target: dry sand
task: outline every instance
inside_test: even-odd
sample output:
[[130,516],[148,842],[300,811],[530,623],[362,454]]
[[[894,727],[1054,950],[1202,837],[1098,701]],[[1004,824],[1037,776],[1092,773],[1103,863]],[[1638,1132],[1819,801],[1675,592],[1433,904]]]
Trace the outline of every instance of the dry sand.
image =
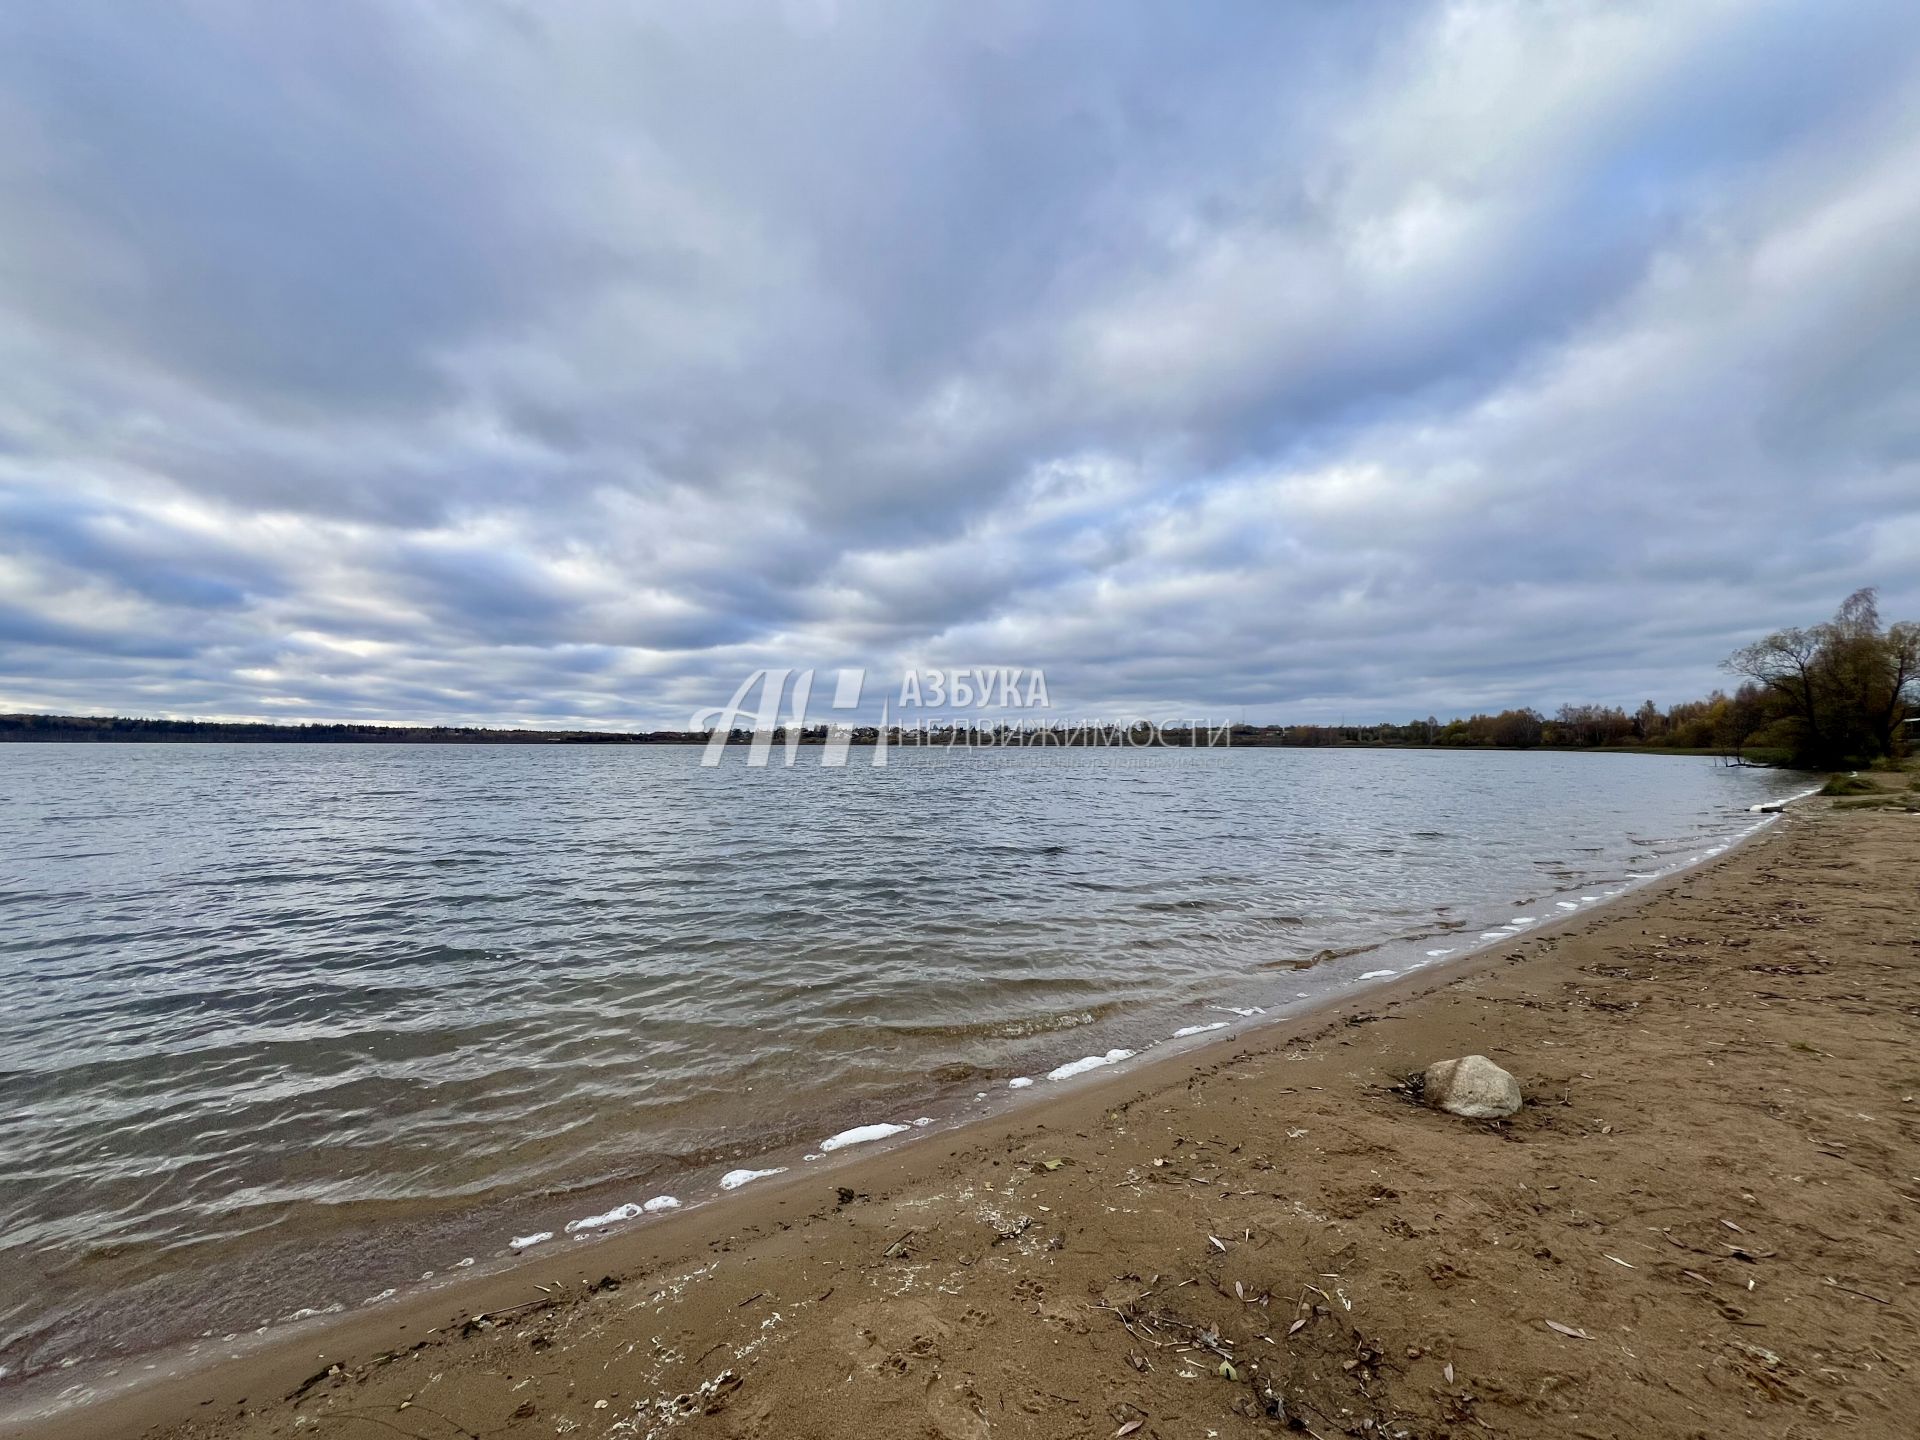
[[[1813,804],[1730,856],[1610,907],[1297,1023],[1087,1083],[1007,1117],[754,1186],[723,1203],[550,1255],[501,1275],[290,1338],[249,1358],[40,1424],[37,1435],[213,1437],[904,1437],[1571,1436],[1911,1436],[1920,1430],[1920,816]],[[1530,1103],[1507,1123],[1467,1122],[1415,1105],[1395,1082],[1435,1058],[1486,1053],[1521,1078]]]

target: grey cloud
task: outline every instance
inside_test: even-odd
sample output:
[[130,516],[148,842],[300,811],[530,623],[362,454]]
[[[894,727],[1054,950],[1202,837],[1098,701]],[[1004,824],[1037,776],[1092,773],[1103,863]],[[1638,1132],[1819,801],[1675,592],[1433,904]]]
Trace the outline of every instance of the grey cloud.
[[1,704],[200,713],[663,724],[721,700],[753,665],[1043,664],[1061,708],[1301,717],[1691,693],[1717,682],[1713,659],[1757,629],[1817,615],[1858,583],[1880,582],[1889,613],[1918,613],[1916,342],[1920,32],[1906,7],[1284,6],[925,8],[817,3],[784,6],[55,6],[0,21],[0,266]]

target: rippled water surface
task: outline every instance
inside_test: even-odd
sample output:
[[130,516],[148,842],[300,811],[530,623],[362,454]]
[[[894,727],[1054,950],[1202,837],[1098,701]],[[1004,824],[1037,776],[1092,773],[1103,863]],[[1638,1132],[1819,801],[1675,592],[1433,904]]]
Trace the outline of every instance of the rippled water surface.
[[0,1361],[8,1380],[188,1336],[250,1329],[300,1310],[347,1306],[504,1253],[507,1240],[595,1212],[660,1193],[703,1199],[725,1168],[803,1164],[822,1138],[861,1123],[949,1117],[1047,1090],[1051,1068],[1304,1004],[1307,998],[1462,951],[1519,917],[1536,924],[1728,841],[1754,822],[1746,807],[1796,788],[1799,777],[1660,756],[1341,751],[893,753],[888,768],[747,770],[739,754],[709,771],[694,748],[0,746],[0,1079]]

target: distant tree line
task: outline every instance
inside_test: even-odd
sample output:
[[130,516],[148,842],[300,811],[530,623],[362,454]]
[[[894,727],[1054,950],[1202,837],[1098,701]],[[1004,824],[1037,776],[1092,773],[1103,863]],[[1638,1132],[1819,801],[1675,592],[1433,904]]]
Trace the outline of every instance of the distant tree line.
[[1548,716],[1530,706],[1442,721],[1436,717],[1396,724],[1235,727],[1234,743],[1304,746],[1360,745],[1468,748],[1651,749],[1741,754],[1749,750],[1775,750],[1762,736],[1763,701],[1757,686],[1743,685],[1733,696],[1717,690],[1707,697],[1662,710],[1649,699],[1634,711],[1600,704],[1566,704]]
[[[1920,682],[1920,622],[1881,625],[1874,589],[1857,590],[1825,624],[1776,632],[1737,651],[1722,664],[1742,681],[1731,694],[1721,691],[1662,710],[1650,699],[1632,711],[1600,704],[1565,704],[1549,716],[1529,707],[1452,719],[1357,725],[1114,726],[1041,727],[1040,738],[1071,745],[1219,745],[1223,736],[1233,746],[1430,746],[1478,748],[1649,749],[1763,756],[1810,768],[1839,768],[1908,752],[1912,702]],[[0,741],[515,744],[526,745],[706,743],[701,731],[601,732],[345,724],[284,724],[18,714],[0,716]],[[1032,744],[1037,732],[1027,725],[980,724],[926,732],[895,728],[887,733],[891,744]],[[823,743],[828,730],[823,725],[801,731],[802,743]],[[853,744],[876,744],[877,729],[854,730]],[[734,744],[752,741],[749,730],[729,734]]]
[[675,742],[688,738],[680,732],[633,733],[329,723],[293,724],[27,714],[0,715],[0,741],[321,743],[526,744],[622,744]]

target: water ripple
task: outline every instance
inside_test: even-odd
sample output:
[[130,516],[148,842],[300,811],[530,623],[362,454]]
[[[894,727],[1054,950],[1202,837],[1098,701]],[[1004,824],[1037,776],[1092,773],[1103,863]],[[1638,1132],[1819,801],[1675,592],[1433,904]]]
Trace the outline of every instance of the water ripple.
[[697,749],[193,746],[4,746],[8,872],[0,880],[0,1080],[0,1363],[12,1373],[360,1299],[476,1253],[500,1252],[529,1204],[623,1185],[639,1196],[891,1113],[1081,1064],[1358,980],[1378,945],[1555,911],[1542,892],[1609,889],[1730,835],[1747,806],[1787,789],[1790,778],[1655,757],[1400,753],[896,754],[890,768],[701,769]]

